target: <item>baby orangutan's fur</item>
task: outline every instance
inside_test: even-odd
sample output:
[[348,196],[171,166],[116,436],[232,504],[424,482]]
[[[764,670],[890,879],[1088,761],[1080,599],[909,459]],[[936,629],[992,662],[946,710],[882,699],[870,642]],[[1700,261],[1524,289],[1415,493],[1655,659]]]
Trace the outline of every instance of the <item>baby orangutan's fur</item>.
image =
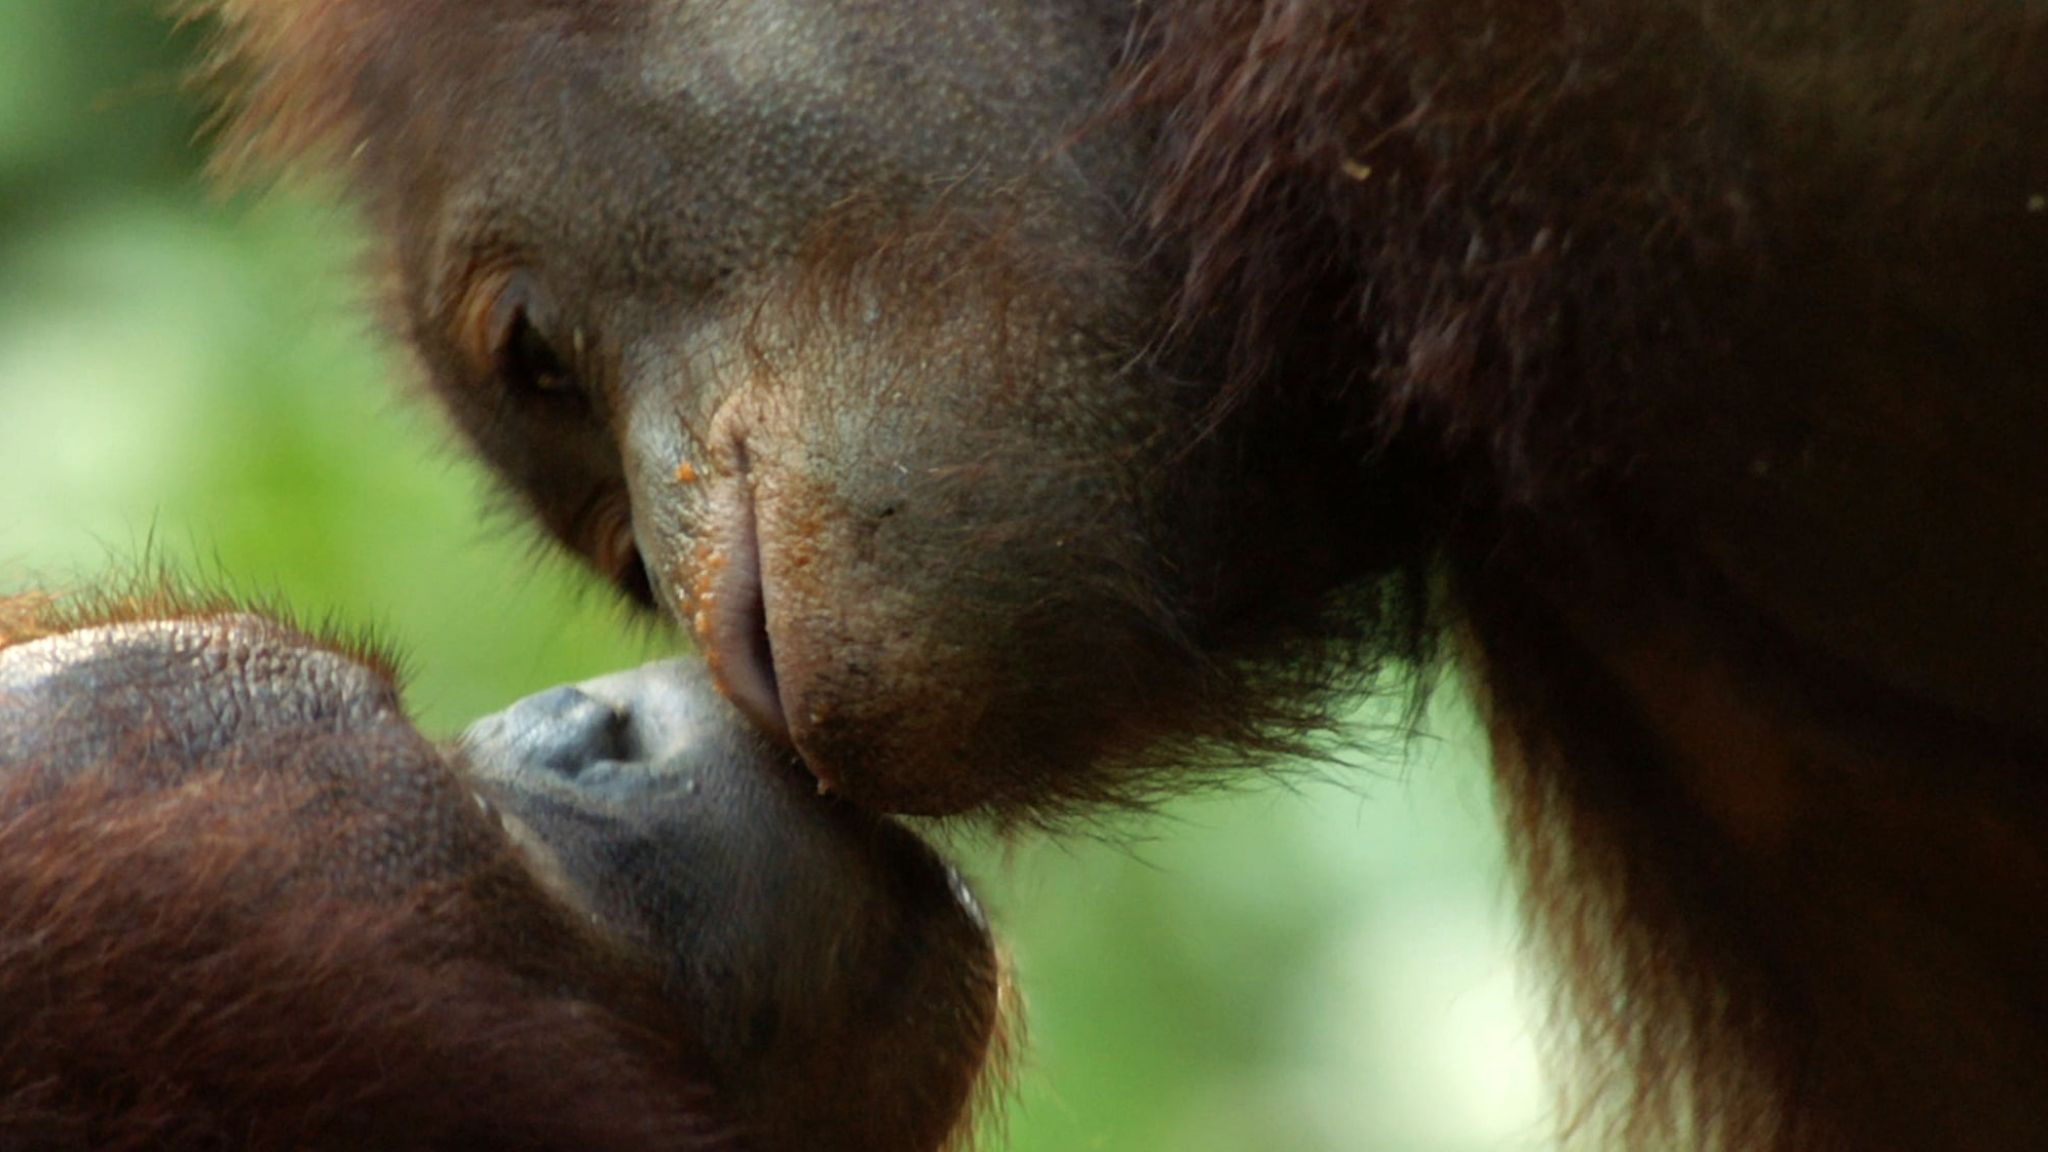
[[[251,707],[246,731],[208,754],[175,728],[93,722],[101,705],[71,701],[71,741],[44,739],[46,712],[19,654],[129,620],[233,618],[224,600],[137,595],[63,609],[43,598],[0,599],[0,1023],[0,1145],[40,1152],[316,1148],[696,1149],[727,1146],[693,1053],[649,1024],[668,1015],[648,974],[620,962],[542,899],[502,849],[440,875],[428,860],[361,856],[352,839],[405,828],[405,818],[322,797],[321,766],[361,757],[365,780],[397,779],[439,759],[424,743],[365,723],[301,721],[267,733]],[[150,693],[147,676],[106,671],[93,691],[109,699]],[[605,1011],[565,988],[606,985],[618,999]],[[456,820],[464,835],[443,849],[451,860],[474,848],[475,830]],[[307,639],[312,649],[337,659],[381,658]],[[514,955],[492,956],[492,938],[520,940]],[[361,702],[328,685],[338,715]],[[237,764],[260,747],[274,762]]]
[[[543,694],[503,717],[491,742],[437,750],[405,723],[384,658],[356,644],[312,637],[215,596],[140,594],[58,605],[44,598],[0,598],[0,1147],[28,1152],[289,1152],[375,1148],[401,1152],[688,1152],[692,1150],[934,1152],[953,1145],[993,1047],[998,983],[985,931],[949,872],[902,830],[816,799],[801,773],[755,756],[738,718],[720,722],[716,694],[679,681],[615,680]],[[582,760],[560,736],[535,740],[550,720],[602,702],[602,729]],[[621,876],[615,860],[667,862],[661,876]]]
[[696,635],[726,693],[830,789],[873,809],[1053,821],[1082,805],[1142,801],[1317,732],[1330,705],[1392,665],[1459,663],[1487,709],[1529,904],[1569,996],[1556,1036],[1573,1057],[1582,1134],[1641,1149],[2019,1148],[2048,1120],[2048,451],[2048,8],[2033,0],[574,0],[213,0],[241,103],[224,154],[339,165],[390,257],[392,315],[457,428],[555,537]]
[[[261,913],[222,892],[257,888],[293,871],[300,797],[247,795],[218,773],[166,796],[134,797],[88,782],[27,804],[18,781],[0,799],[8,815],[0,833],[0,1011],[0,1135],[9,1147],[49,1152],[340,1148],[425,1149],[708,1149],[728,1146],[700,1080],[629,1016],[592,1013],[586,1002],[545,992],[488,958],[450,950],[468,911],[464,895],[431,890],[383,905],[333,900],[278,901]],[[218,805],[236,805],[225,829]]]

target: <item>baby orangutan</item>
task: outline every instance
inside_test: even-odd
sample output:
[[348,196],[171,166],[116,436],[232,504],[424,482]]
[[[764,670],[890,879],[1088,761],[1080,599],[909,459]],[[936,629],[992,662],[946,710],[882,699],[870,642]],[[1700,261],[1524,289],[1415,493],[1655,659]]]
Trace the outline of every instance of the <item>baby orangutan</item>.
[[746,727],[693,667],[657,666],[539,695],[479,724],[459,751],[434,747],[407,724],[383,659],[218,603],[130,603],[58,618],[46,605],[0,604],[0,1126],[0,1147],[47,1152],[351,1149],[630,1152],[718,1149],[932,1152],[960,1133],[997,1033],[1000,972],[979,915],[954,874],[904,829],[817,797],[808,777]]

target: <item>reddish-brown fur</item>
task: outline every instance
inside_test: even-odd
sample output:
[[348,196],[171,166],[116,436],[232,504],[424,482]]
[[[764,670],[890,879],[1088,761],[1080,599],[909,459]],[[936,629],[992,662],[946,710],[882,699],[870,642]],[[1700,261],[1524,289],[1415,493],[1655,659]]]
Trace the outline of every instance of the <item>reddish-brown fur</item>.
[[[709,1149],[729,1146],[727,1131],[680,1035],[659,1029],[669,1015],[651,981],[567,924],[504,854],[454,874],[387,883],[413,866],[356,850],[354,822],[377,817],[330,801],[286,764],[190,769],[146,730],[129,730],[106,763],[31,765],[0,756],[0,1146],[60,1152],[334,1149]],[[39,597],[0,600],[0,649],[108,621],[226,613],[226,602],[141,594],[59,609]],[[275,738],[279,757],[379,756],[380,746],[357,737],[336,744],[312,732]],[[364,762],[365,780],[399,768]],[[605,988],[603,1008],[574,986]],[[0,718],[17,704],[0,694]]]
[[1441,613],[1487,702],[1529,905],[1569,995],[1555,1038],[1573,1059],[1579,1130],[1645,1148],[2011,1148],[2035,1141],[2048,1113],[2048,940],[2035,911],[2048,901],[2048,703],[2039,692],[2044,626],[2040,438],[2048,303],[2048,138],[2024,126],[2048,106],[2048,18],[1998,4],[1471,2],[1166,4],[1142,19],[1131,102],[1163,125],[1153,219],[1182,267],[1181,329],[1226,334],[1234,383],[1221,404],[1256,408],[1279,380],[1347,398],[1359,435],[1419,448],[1453,479],[1438,552],[1449,598]]
[[[511,761],[436,750],[406,725],[383,657],[202,595],[141,591],[58,604],[44,597],[0,598],[0,1147],[47,1152],[352,1149],[673,1152],[730,1148],[930,1152],[960,1137],[983,1064],[1001,1060],[991,1027],[1001,992],[977,917],[957,904],[953,880],[901,832],[833,817],[793,779],[773,794],[734,775],[777,770],[735,751],[697,768],[663,832],[612,826],[603,834],[673,859],[705,843],[695,870],[624,895],[595,877],[597,807],[566,819],[521,808],[520,786],[570,795],[549,769],[521,781]],[[757,897],[743,904],[689,885],[751,852],[728,879]],[[826,937],[806,923],[858,922]]]
[[0,1142],[11,1148],[85,1152],[372,1147],[392,1149],[685,1149],[725,1147],[707,1097],[681,1069],[660,1075],[670,1043],[579,998],[555,995],[454,941],[465,896],[432,890],[382,901],[258,895],[293,867],[291,843],[267,841],[305,818],[283,797],[240,798],[232,781],[194,780],[175,796],[113,798],[86,782],[30,805],[7,795],[0,835],[0,1040]]

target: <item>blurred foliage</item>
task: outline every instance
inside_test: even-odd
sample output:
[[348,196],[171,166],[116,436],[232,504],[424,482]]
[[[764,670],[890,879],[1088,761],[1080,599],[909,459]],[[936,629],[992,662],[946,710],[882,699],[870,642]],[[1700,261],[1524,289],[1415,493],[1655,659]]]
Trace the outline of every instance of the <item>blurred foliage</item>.
[[[443,732],[535,688],[640,661],[675,642],[624,617],[492,506],[484,477],[448,450],[423,407],[401,401],[402,360],[368,327],[355,292],[358,222],[309,190],[230,199],[206,188],[195,143],[207,113],[181,79],[205,29],[173,26],[138,0],[4,0],[0,54],[0,588],[72,583],[154,559],[290,603],[301,615],[372,627],[412,656],[409,701],[429,730]],[[1515,956],[1511,904],[1476,738],[1453,708],[1409,759],[1348,772],[1341,786],[1310,781],[1188,801],[1094,839],[964,845],[979,887],[1013,950],[1028,1012],[1029,1045],[1004,1124],[1007,1147],[1025,1150],[1479,1150],[1541,1146],[1546,1113]]]

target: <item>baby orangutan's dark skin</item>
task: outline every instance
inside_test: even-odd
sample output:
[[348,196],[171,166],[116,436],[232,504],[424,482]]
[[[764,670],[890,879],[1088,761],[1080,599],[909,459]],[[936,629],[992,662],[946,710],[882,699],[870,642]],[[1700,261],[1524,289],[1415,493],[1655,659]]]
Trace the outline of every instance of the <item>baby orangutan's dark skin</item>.
[[958,1131],[996,1033],[999,974],[985,928],[951,872],[904,830],[816,797],[806,778],[685,669],[655,667],[537,696],[479,724],[455,754],[431,746],[407,724],[380,661],[221,605],[134,603],[59,621],[46,607],[0,601],[0,1147],[44,1152],[355,1149],[670,1152],[716,1149],[930,1152]]
[[335,166],[365,208],[389,263],[389,313],[453,424],[554,538],[693,636],[718,689],[829,791],[867,810],[1049,823],[1088,805],[1138,804],[1302,743],[1380,671],[1457,665],[1483,705],[1533,921],[1558,963],[1587,1132],[1628,1148],[1993,1150],[2037,1144],[2048,1123],[2048,234],[2048,8],[2036,0],[194,0],[224,24],[222,64],[238,95],[225,161]]

